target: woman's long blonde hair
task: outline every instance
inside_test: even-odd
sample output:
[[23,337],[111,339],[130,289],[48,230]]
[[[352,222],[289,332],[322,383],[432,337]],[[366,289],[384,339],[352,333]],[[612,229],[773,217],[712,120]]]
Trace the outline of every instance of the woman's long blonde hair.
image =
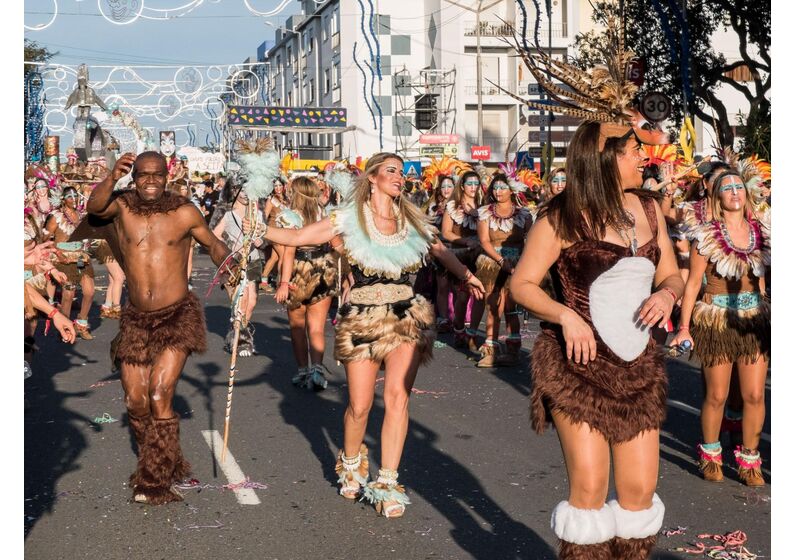
[[[395,159],[403,163],[403,159],[395,153],[381,152],[373,156],[368,160],[364,172],[357,178],[354,190],[353,200],[357,210],[359,222],[363,232],[367,235],[367,229],[364,214],[364,206],[369,204],[371,193],[370,178],[377,174],[380,166],[390,159]],[[432,237],[428,230],[430,223],[427,216],[401,193],[397,199],[399,212],[399,229],[407,222],[427,241],[431,241]]]
[[304,226],[309,225],[318,221],[321,213],[321,206],[319,198],[320,193],[320,189],[314,180],[308,177],[300,176],[292,179],[290,184],[293,195],[290,201],[290,208],[295,211],[302,217]]

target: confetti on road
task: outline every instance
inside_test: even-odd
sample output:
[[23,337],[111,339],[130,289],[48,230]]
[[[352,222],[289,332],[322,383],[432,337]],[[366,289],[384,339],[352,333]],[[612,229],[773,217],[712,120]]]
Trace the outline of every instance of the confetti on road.
[[710,545],[703,542],[698,542],[692,543],[693,548],[680,547],[671,550],[674,552],[681,552],[686,554],[699,555],[716,560],[756,560],[759,556],[749,551],[745,546],[747,539],[747,535],[742,531],[738,530],[721,535],[705,533],[697,536],[698,539],[718,542],[718,545]]
[[112,384],[117,382],[119,380],[112,380],[108,381],[100,381],[89,386],[89,388],[97,388]]
[[118,419],[114,418],[107,412],[102,415],[102,417],[98,416],[93,419],[93,423],[98,424],[106,424],[111,423],[118,422]]

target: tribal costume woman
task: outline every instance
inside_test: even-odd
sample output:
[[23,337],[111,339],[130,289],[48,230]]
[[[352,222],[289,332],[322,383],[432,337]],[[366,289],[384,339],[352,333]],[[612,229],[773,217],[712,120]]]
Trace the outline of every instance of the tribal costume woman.
[[[733,366],[737,366],[743,405],[743,446],[736,449],[735,454],[740,479],[749,486],[765,485],[761,470],[762,460],[757,449],[765,415],[764,395],[770,349],[770,305],[766,298],[765,276],[770,260],[770,237],[768,225],[754,217],[750,185],[760,177],[745,182],[735,170],[723,170],[715,179],[709,206],[712,219],[691,230],[696,241],[692,244],[689,279],[684,297],[680,328],[672,344],[677,345],[688,339],[702,364],[706,381],[706,395],[702,410],[703,443],[698,446],[699,467],[706,481],[722,481],[722,450],[719,441],[719,433]],[[703,289],[702,277],[708,278]],[[701,289],[704,295],[697,299]]]
[[[485,287],[487,308],[486,339],[480,350],[481,358],[476,367],[489,368],[497,366],[512,366],[518,364],[521,346],[520,325],[515,303],[508,291],[507,282],[515,267],[525,242],[525,237],[533,222],[532,216],[518,196],[525,186],[520,184],[510,186],[508,177],[502,173],[497,173],[492,176],[487,193],[490,203],[479,208],[478,236],[483,253],[476,259],[476,275]],[[506,352],[497,353],[501,316],[505,316],[507,329]]]
[[[231,252],[241,251],[243,244],[243,220],[246,215],[249,204],[256,204],[256,200],[251,202],[242,187],[230,180],[226,182],[222,192],[222,200],[217,209],[217,213],[223,212],[213,230],[214,235],[222,240]],[[257,285],[261,279],[263,266],[258,247],[263,242],[259,239],[250,249],[244,273],[248,282],[240,295],[239,308],[242,311],[237,351],[239,357],[249,357],[257,353],[254,344],[254,327],[250,320],[257,302]],[[231,353],[234,339],[234,317],[231,317],[229,330],[225,338],[225,351]],[[236,287],[227,285],[228,294],[233,300],[236,293]]]
[[[536,339],[532,354],[531,418],[535,429],[542,432],[548,414],[552,416],[564,455],[569,483],[569,497],[554,508],[550,526],[560,540],[559,558],[571,560],[648,559],[663,521],[664,505],[655,492],[658,476],[660,427],[665,415],[667,381],[662,356],[649,334],[649,325],[665,325],[684,288],[658,203],[646,196],[632,193],[642,185],[643,154],[639,143],[664,144],[668,139],[662,131],[641,129],[640,116],[629,107],[637,88],[626,79],[626,68],[634,53],[625,50],[621,22],[609,18],[605,64],[586,71],[552,58],[540,51],[527,51],[516,45],[532,74],[562,105],[551,107],[557,112],[583,118],[567,149],[567,188],[541,208],[509,286],[516,301],[543,321],[542,333]],[[546,294],[540,285],[551,268],[557,283],[557,300]],[[606,503],[612,465],[617,499]],[[547,70],[572,88],[569,92],[547,78]]]
[[[296,386],[318,391],[327,388],[323,359],[325,348],[325,330],[326,320],[333,298],[338,292],[338,258],[333,252],[329,243],[324,244],[285,248],[280,269],[280,280],[275,298],[278,303],[285,303],[287,307],[293,351],[298,370],[292,381]],[[287,225],[293,223],[296,229],[317,222],[327,216],[321,200],[322,192],[315,181],[307,177],[296,177],[291,182],[292,199],[290,208],[282,211],[276,223]]]
[[[280,177],[274,181],[274,190],[272,195],[266,202],[264,210],[264,217],[269,227],[278,227],[276,220],[279,214],[285,209],[289,207],[289,199],[286,184]],[[272,243],[266,252],[268,256],[263,268],[262,281],[260,287],[267,293],[274,291],[269,282],[269,277],[275,266],[279,263],[280,257],[283,251],[283,247]]]
[[[422,206],[431,223],[440,232],[445,211],[445,206],[453,192],[456,180],[463,171],[470,169],[469,165],[451,157],[446,156],[439,160],[433,157],[430,165],[423,171],[423,184],[426,190],[430,195],[428,199]],[[449,300],[449,295],[451,291],[451,279],[444,267],[434,261],[427,265],[429,274],[433,274],[434,300],[437,315],[436,322],[438,333],[449,333],[452,327],[450,319]],[[443,237],[442,241],[450,250],[451,246]]]
[[[421,268],[429,253],[469,283],[475,293],[481,293],[482,285],[436,238],[436,230],[426,222],[422,213],[402,196],[403,180],[403,160],[395,154],[382,153],[373,155],[342,206],[331,212],[329,217],[296,231],[267,229],[265,235],[270,241],[290,246],[311,246],[329,242],[342,252],[351,267],[355,282],[339,312],[335,338],[335,357],[345,365],[349,396],[349,402],[344,418],[344,444],[336,466],[342,496],[354,500],[364,489],[364,496],[384,517],[401,517],[409,503],[404,487],[397,482],[399,463],[408,426],[408,399],[419,365],[430,360],[435,336],[433,311],[428,301],[413,291],[409,275]],[[381,367],[385,368],[384,402],[385,410],[382,432],[382,465],[377,481],[368,483],[368,451],[363,443],[369,412],[372,406],[377,373]],[[334,185],[335,181],[327,176],[327,181]]]
[[[476,260],[481,252],[477,229],[478,219],[478,209],[481,205],[483,196],[479,174],[471,170],[464,172],[458,180],[451,199],[446,203],[441,228],[442,237],[451,244],[451,251],[472,273],[476,273]],[[454,330],[455,346],[459,348],[467,348],[472,352],[478,352],[477,332],[484,310],[484,304],[482,300],[471,298],[469,291],[465,289],[458,289],[456,293],[454,312]],[[470,312],[469,328],[465,329],[468,307]]]
[[78,283],[81,287],[82,295],[80,311],[75,322],[75,328],[78,335],[85,340],[90,340],[94,338],[89,329],[87,319],[95,291],[94,282],[94,272],[90,256],[84,249],[84,242],[68,240],[83,217],[78,210],[77,203],[79,196],[76,190],[72,187],[67,187],[63,190],[61,207],[53,210],[47,220],[46,229],[56,244],[56,248],[60,251],[62,258],[56,265],[57,269],[66,275],[67,283],[63,285],[60,309],[65,316],[70,317],[71,308]]

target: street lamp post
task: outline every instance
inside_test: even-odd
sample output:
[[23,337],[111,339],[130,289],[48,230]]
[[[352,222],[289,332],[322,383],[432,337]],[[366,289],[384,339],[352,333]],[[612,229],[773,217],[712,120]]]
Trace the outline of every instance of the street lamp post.
[[478,0],[478,5],[477,9],[466,6],[452,0],[445,0],[458,7],[476,14],[476,39],[477,43],[476,47],[477,51],[476,64],[477,98],[478,142],[479,146],[483,145],[483,120],[482,97],[482,71],[481,48],[481,21],[480,16],[482,12],[502,1],[503,0],[496,0],[483,7],[483,0]]

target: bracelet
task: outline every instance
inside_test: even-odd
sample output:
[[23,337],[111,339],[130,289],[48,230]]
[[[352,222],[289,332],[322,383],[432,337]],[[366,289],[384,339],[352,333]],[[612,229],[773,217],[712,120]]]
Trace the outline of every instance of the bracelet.
[[289,286],[290,284],[290,282],[284,281],[280,281],[279,284],[279,286],[285,285]]
[[666,287],[664,287],[659,290],[663,291],[669,294],[673,298],[673,302],[675,302],[679,299],[676,293],[673,289]]
[[52,311],[47,315],[47,319],[50,320],[59,312],[57,308],[55,306]]
[[497,260],[497,264],[501,267],[505,260],[506,259],[502,257],[498,262]]
[[468,282],[473,276],[472,272],[467,268],[465,268],[465,273],[462,279],[464,282]]
[[681,325],[678,329],[678,333],[680,331],[690,332],[689,327],[685,325]]

